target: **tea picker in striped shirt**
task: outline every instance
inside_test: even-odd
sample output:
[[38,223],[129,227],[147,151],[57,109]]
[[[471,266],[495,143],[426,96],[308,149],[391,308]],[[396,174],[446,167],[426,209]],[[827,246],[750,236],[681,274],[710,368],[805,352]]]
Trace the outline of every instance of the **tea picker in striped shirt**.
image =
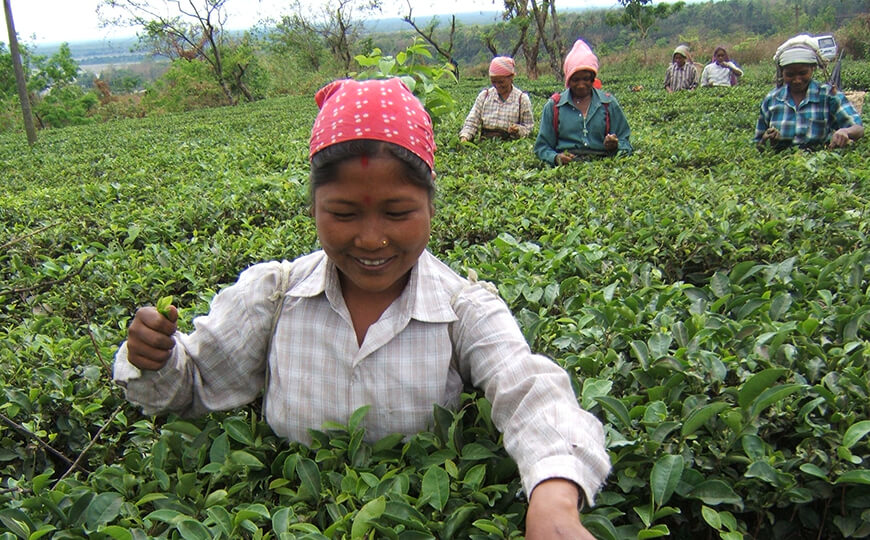
[[346,423],[357,408],[371,406],[363,423],[369,443],[394,433],[413,435],[433,425],[433,406],[457,407],[465,383],[481,389],[492,404],[491,419],[502,433],[505,448],[517,464],[524,491],[530,496],[526,519],[527,539],[593,538],[581,523],[577,503],[592,504],[611,467],[600,420],[580,408],[567,373],[550,359],[532,353],[507,305],[485,284],[461,277],[427,250],[434,207],[434,138],[430,117],[400,79],[370,81],[338,80],[317,92],[319,109],[310,141],[310,190],[317,235],[323,249],[290,261],[254,264],[214,297],[208,314],[194,319],[194,332],[187,334],[176,331],[177,310],[170,306],[168,318],[148,306],[138,310],[114,362],[114,379],[126,386],[127,399],[142,406],[146,414],[173,412],[190,416],[242,406],[262,396],[266,420],[278,436],[310,444],[310,429],[319,429],[327,422]]
[[696,70],[694,64],[690,61],[689,48],[685,45],[680,45],[675,48],[672,57],[672,62],[667,69],[664,83],[664,87],[669,93],[681,90],[691,90],[696,88]]
[[534,128],[534,120],[529,96],[514,85],[515,65],[513,58],[503,56],[492,59],[489,69],[490,81],[492,85],[479,93],[460,131],[459,137],[461,141],[472,141],[478,134],[485,138],[515,139],[528,136]]
[[774,60],[777,70],[777,87],[769,92],[762,102],[755,132],[754,140],[761,149],[766,145],[778,149],[795,146],[803,148],[811,148],[826,145],[832,148],[845,147],[864,135],[864,127],[859,114],[842,92],[828,84],[821,84],[812,78],[815,70],[825,62],[820,53],[814,39],[806,35],[798,35],[784,42],[775,53]]

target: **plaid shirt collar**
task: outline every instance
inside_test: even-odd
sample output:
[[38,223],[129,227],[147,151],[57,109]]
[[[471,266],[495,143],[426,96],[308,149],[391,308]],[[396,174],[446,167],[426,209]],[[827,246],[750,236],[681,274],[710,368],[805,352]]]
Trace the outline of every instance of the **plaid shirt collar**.
[[[440,281],[435,266],[441,264],[428,250],[424,250],[411,271],[409,282],[399,299],[399,312],[409,314],[410,318],[424,322],[432,322],[436,323],[456,321],[458,318],[451,305],[451,299],[442,293],[447,289]],[[337,267],[321,250],[319,260],[311,266],[308,274],[289,290],[287,294],[296,297],[312,297],[325,293],[327,298],[334,307],[342,301]]]
[[[818,103],[822,101],[821,90],[821,86],[817,81],[813,79],[808,86],[807,93],[804,99],[801,103]],[[778,91],[775,96],[776,100],[784,103],[788,103],[790,99],[788,85],[784,84]],[[798,108],[801,104],[795,104]]]

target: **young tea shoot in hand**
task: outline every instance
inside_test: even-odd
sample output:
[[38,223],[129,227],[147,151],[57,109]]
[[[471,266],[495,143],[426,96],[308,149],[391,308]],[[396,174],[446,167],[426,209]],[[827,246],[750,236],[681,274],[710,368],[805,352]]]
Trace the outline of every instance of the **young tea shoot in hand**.
[[156,308],[160,314],[169,319],[169,308],[172,304],[173,300],[173,295],[161,297],[156,304]]

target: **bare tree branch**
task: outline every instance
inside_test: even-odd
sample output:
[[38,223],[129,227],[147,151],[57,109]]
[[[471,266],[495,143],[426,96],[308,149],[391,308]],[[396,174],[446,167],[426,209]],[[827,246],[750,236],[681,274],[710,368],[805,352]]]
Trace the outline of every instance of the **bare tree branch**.
[[444,47],[436,41],[434,34],[438,24],[437,20],[435,16],[423,30],[417,25],[412,15],[412,8],[410,0],[406,0],[408,7],[408,14],[401,19],[411,26],[415,31],[419,35],[428,43],[434,47],[437,53],[453,66],[457,81],[459,77],[458,63],[453,56],[453,52],[456,27],[456,15],[451,15],[450,29],[448,35],[447,43]]
[[54,484],[53,489],[76,468],[81,469],[79,464],[85,455],[100,437],[104,430],[110,425],[114,418],[121,410],[124,407],[125,403],[121,403],[112,413],[108,419],[104,423],[76,459],[67,470]]
[[63,283],[81,273],[84,268],[96,255],[92,255],[83,261],[79,268],[74,272],[57,279],[44,281],[32,286],[12,289],[0,290],[0,296],[3,296],[11,294],[19,294],[47,288]]
[[74,467],[79,469],[87,474],[91,474],[88,470],[78,465],[63,454],[49,445],[35,434],[23,426],[15,422],[0,412],[0,419],[10,427],[36,442],[41,447],[61,460],[70,466],[70,470]]
[[60,222],[57,222],[44,226],[32,231],[27,234],[10,240],[4,244],[0,246],[0,250],[5,250],[15,244],[25,240],[42,232],[50,228],[52,228],[60,224]]

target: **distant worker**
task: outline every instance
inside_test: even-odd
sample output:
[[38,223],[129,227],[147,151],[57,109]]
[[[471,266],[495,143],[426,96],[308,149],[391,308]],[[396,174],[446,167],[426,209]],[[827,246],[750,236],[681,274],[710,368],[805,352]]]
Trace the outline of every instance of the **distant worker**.
[[672,57],[672,62],[667,69],[664,83],[664,87],[669,93],[681,90],[691,90],[697,88],[697,73],[694,65],[691,60],[688,46],[681,44],[675,48]]
[[630,130],[627,120],[615,97],[608,92],[594,87],[599,67],[598,59],[584,40],[577,40],[564,60],[565,90],[552,96],[543,107],[539,131],[534,147],[535,154],[542,160],[553,165],[561,165],[591,157],[631,153]]
[[725,48],[720,45],[714,49],[712,61],[704,67],[701,75],[700,86],[711,87],[709,86],[728,87],[737,85],[739,77],[743,76],[743,72],[737,64],[731,60]]
[[824,61],[814,39],[807,35],[798,35],[781,44],[774,55],[777,85],[762,101],[754,139],[760,147],[768,146],[779,149],[795,146],[803,148],[816,148],[825,145],[832,148],[841,148],[864,136],[864,128],[860,115],[842,92],[827,83],[820,83],[812,78],[817,67],[824,66]]
[[465,120],[459,136],[461,141],[472,141],[479,133],[482,138],[514,139],[528,136],[534,127],[534,120],[529,96],[514,85],[515,65],[513,58],[501,56],[493,59],[490,64],[489,71],[491,86],[480,92]]

